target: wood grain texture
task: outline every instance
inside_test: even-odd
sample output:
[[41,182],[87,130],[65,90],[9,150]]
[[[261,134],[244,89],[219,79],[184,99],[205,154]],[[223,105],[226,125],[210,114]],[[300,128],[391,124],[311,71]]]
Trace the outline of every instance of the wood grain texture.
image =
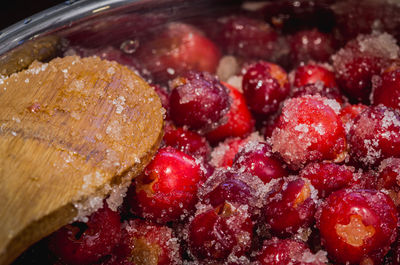
[[0,80],[0,264],[8,264],[28,246],[74,219],[78,214],[82,215],[95,209],[94,205],[113,190],[113,186],[129,181],[143,169],[157,149],[162,137],[163,115],[161,104],[154,90],[127,68],[114,62],[103,61],[98,58],[65,57],[55,59],[47,64],[35,62],[28,69]]

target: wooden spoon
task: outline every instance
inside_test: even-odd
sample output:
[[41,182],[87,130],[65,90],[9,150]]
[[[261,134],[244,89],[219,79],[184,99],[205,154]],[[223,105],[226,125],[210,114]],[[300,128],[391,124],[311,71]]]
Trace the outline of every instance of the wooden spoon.
[[140,173],[156,151],[162,138],[163,112],[159,98],[149,85],[127,68],[114,62],[103,61],[98,58],[65,57],[55,59],[47,64],[35,62],[28,69],[0,80],[0,264],[9,264],[24,250],[32,244],[64,225],[74,220],[85,220],[85,216],[101,207],[103,198],[111,194],[107,200],[111,209],[115,209],[122,200],[123,194],[133,177]]

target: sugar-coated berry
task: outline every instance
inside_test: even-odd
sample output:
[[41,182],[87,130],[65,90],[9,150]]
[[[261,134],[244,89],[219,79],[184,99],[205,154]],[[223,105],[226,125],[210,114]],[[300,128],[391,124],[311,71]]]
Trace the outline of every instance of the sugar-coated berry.
[[170,105],[170,115],[175,124],[179,126],[188,126],[190,129],[203,131],[204,132],[209,131],[217,127],[223,122],[223,119],[229,110],[231,102],[229,95],[228,89],[224,86],[213,76],[206,72],[200,72],[190,71],[181,76],[174,79],[171,84]]
[[271,140],[272,144],[272,150],[279,153],[286,162],[294,167],[300,167],[308,162],[326,160],[334,160],[339,161],[343,160],[347,149],[346,142],[346,134],[342,123],[337,113],[341,106],[334,100],[330,100],[320,96],[303,96],[296,98],[288,99],[284,105],[276,127],[272,134]]
[[369,259],[374,264],[380,264],[390,248],[390,244],[396,239],[397,231],[398,214],[395,206],[390,197],[383,193],[375,190],[360,190],[344,189],[332,193],[322,205],[317,218],[317,225],[320,231],[323,245],[332,259],[337,262],[351,264],[362,264]]
[[170,221],[180,221],[182,217],[192,211],[197,200],[197,189],[203,178],[200,166],[192,156],[171,147],[166,147],[160,149],[153,159],[141,175],[137,177],[131,188],[131,191],[128,197],[128,201],[133,213],[143,218],[163,224]]
[[242,83],[243,91],[247,103],[253,112],[264,115],[270,114],[278,110],[279,104],[289,95],[289,84],[287,74],[279,65],[267,62],[261,61],[250,65],[246,68]]
[[76,265],[92,264],[98,261],[105,256],[110,254],[119,241],[121,236],[121,226],[119,213],[110,210],[106,204],[103,207],[91,215],[90,215],[87,223],[78,222],[67,225],[63,227],[51,235],[49,241],[49,249],[63,262],[67,264]]

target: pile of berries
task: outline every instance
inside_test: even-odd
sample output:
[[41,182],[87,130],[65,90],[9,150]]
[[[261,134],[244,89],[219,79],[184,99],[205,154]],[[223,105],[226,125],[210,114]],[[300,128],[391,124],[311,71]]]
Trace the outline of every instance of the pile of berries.
[[[350,25],[352,17],[326,9],[326,28],[312,27],[322,7],[316,5],[307,6],[307,1],[280,1],[258,9],[222,17],[205,19],[204,26],[213,21],[213,27],[201,29],[187,23],[177,22],[169,23],[157,34],[140,45],[135,52],[129,54],[114,47],[98,48],[72,47],[67,51],[86,56],[95,55],[119,61],[136,71],[149,81],[159,95],[165,110],[165,133],[160,149],[141,175],[134,179],[119,210],[113,212],[107,205],[91,215],[86,223],[78,222],[65,226],[35,246],[51,250],[40,264],[155,265],[169,264],[282,265],[361,264],[365,265],[400,264],[400,236],[398,232],[400,196],[400,52],[394,27],[386,28],[388,17],[376,32],[372,24],[359,29],[362,34],[354,35],[357,23],[343,31],[343,25]],[[298,12],[293,2],[298,2],[305,13]],[[33,254],[25,253],[20,262]],[[330,14],[337,23],[329,21]]]

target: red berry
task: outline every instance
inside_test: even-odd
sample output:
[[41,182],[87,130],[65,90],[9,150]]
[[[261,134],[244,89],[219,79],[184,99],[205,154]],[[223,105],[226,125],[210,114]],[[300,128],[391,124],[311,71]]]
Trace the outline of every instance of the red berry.
[[196,28],[186,24],[176,22],[168,24],[160,33],[154,34],[153,38],[146,41],[145,45],[141,45],[135,54],[144,68],[148,69],[159,82],[164,82],[177,76],[188,70],[206,71],[211,73],[215,73],[220,57],[220,52],[214,43],[204,36],[202,32]]
[[368,260],[373,261],[369,264],[379,264],[390,248],[390,244],[394,242],[397,234],[397,221],[398,223],[397,211],[391,199],[383,193],[373,190],[340,190],[331,194],[321,208],[318,217],[317,224],[320,230],[322,242],[328,253],[334,260],[341,263],[354,264],[362,264]]
[[280,115],[277,128],[274,130],[271,138],[273,151],[279,153],[286,162],[294,167],[300,167],[306,163],[312,161],[331,160],[342,161],[346,152],[346,134],[342,123],[339,118],[337,113],[341,107],[336,101],[318,96],[301,96],[303,97],[288,99],[285,103],[282,110],[282,114]]
[[215,129],[210,132],[206,134],[207,139],[212,143],[216,143],[229,137],[245,137],[253,131],[254,125],[254,120],[249,110],[244,97],[242,93],[237,89],[227,83],[221,82],[223,85],[229,89],[232,101],[229,112],[226,114],[227,118],[226,123],[221,125]]
[[164,135],[163,140],[165,145],[173,147],[177,149],[195,157],[200,157],[207,160],[211,152],[211,149],[206,139],[202,136],[194,132],[187,130],[183,128],[174,128],[171,126],[166,126]]
[[140,176],[136,178],[136,182],[133,187],[135,191],[128,198],[130,206],[135,214],[147,219],[160,223],[165,223],[171,221],[179,221],[185,213],[192,211],[197,200],[197,186],[203,178],[199,165],[193,157],[171,147],[167,147],[159,150],[156,155]]
[[349,132],[351,127],[353,124],[354,120],[361,112],[367,108],[367,106],[363,104],[359,103],[360,104],[353,105],[349,104],[344,107],[340,110],[339,116],[346,130],[346,134],[347,133]]
[[364,165],[374,165],[384,159],[393,156],[398,156],[400,149],[400,114],[393,110],[382,105],[374,106],[366,108],[354,121],[354,123],[350,130],[349,135],[350,155],[355,161],[360,162]]
[[278,110],[279,104],[288,96],[289,90],[289,84],[286,72],[278,65],[262,61],[248,66],[244,75],[242,83],[243,91],[245,97],[250,109],[257,114],[270,114]]
[[374,33],[370,35],[361,35],[346,44],[346,46],[339,51],[332,57],[334,69],[337,76],[337,81],[340,87],[352,98],[367,103],[369,100],[372,84],[371,80],[373,75],[379,74],[390,62],[389,61],[398,57],[399,48],[391,35]]
[[233,168],[241,172],[245,172],[250,174],[256,176],[265,183],[269,183],[273,179],[278,179],[287,176],[288,174],[282,162],[272,156],[271,147],[267,143],[259,142],[257,143],[252,143],[247,145],[238,153],[237,153],[233,162]]
[[299,175],[303,178],[309,179],[314,188],[316,188],[320,197],[326,197],[334,191],[344,188],[352,186],[354,183],[358,182],[362,175],[355,172],[355,168],[344,165],[341,165],[329,162],[321,162],[319,163],[310,163],[300,171]]
[[375,77],[373,80],[373,84],[372,103],[375,105],[382,104],[388,107],[395,109],[400,109],[400,68],[398,69],[390,70],[385,72],[379,77]]
[[313,221],[316,208],[315,201],[317,199],[313,193],[313,188],[308,181],[300,178],[297,178],[292,180],[281,180],[274,185],[271,192],[268,195],[266,199],[266,204],[262,211],[266,222],[273,233],[277,235],[290,235],[294,234],[301,228],[309,227]]
[[118,264],[131,264],[140,265],[149,264],[160,265],[181,264],[179,252],[179,246],[176,238],[174,238],[172,229],[165,226],[161,226],[137,219],[135,219],[124,224],[122,240],[115,252],[118,258]]
[[379,188],[388,189],[395,190],[393,191],[399,192],[400,190],[400,158],[387,158],[380,163],[378,170],[378,175],[377,179],[378,185]]
[[309,30],[299,31],[289,38],[289,42],[291,50],[290,54],[292,62],[296,65],[302,63],[306,63],[311,60],[321,62],[325,62],[329,60],[330,55],[334,53],[335,50],[332,38],[330,35],[320,32],[316,29]]
[[229,109],[231,104],[228,90],[213,76],[206,72],[198,72],[190,71],[183,76],[175,79],[171,84],[172,86],[172,90],[170,96],[170,115],[175,124],[179,126],[187,125],[190,129],[197,130],[204,132],[212,130],[220,125]]
[[323,258],[319,259],[313,255],[305,243],[301,242],[291,239],[279,239],[275,237],[271,239],[264,242],[264,245],[257,257],[257,261],[262,265],[281,265],[294,264],[301,265],[299,264],[320,265],[325,264],[326,260]]
[[118,213],[110,210],[106,205],[91,215],[86,223],[78,222],[63,227],[51,235],[49,241],[49,249],[64,262],[68,264],[91,264],[97,261],[103,257],[110,254],[121,238],[120,217]]
[[337,87],[334,73],[323,66],[314,63],[310,63],[303,66],[299,66],[295,71],[295,75],[293,85],[295,87],[299,87],[304,86],[308,84],[314,84],[318,82],[323,83],[325,87],[333,88]]
[[220,46],[224,48],[228,54],[232,54],[242,56],[248,59],[254,58],[261,59],[275,59],[278,54],[278,33],[267,23],[261,20],[254,19],[241,16],[222,17],[219,21],[222,25],[221,31],[217,37]]
[[237,256],[241,256],[245,251],[249,250],[251,244],[253,224],[246,211],[242,211],[240,207],[236,208],[227,203],[226,203],[221,206],[196,215],[189,225],[189,234],[188,243],[191,254],[198,259],[203,260],[225,260],[231,253]]

